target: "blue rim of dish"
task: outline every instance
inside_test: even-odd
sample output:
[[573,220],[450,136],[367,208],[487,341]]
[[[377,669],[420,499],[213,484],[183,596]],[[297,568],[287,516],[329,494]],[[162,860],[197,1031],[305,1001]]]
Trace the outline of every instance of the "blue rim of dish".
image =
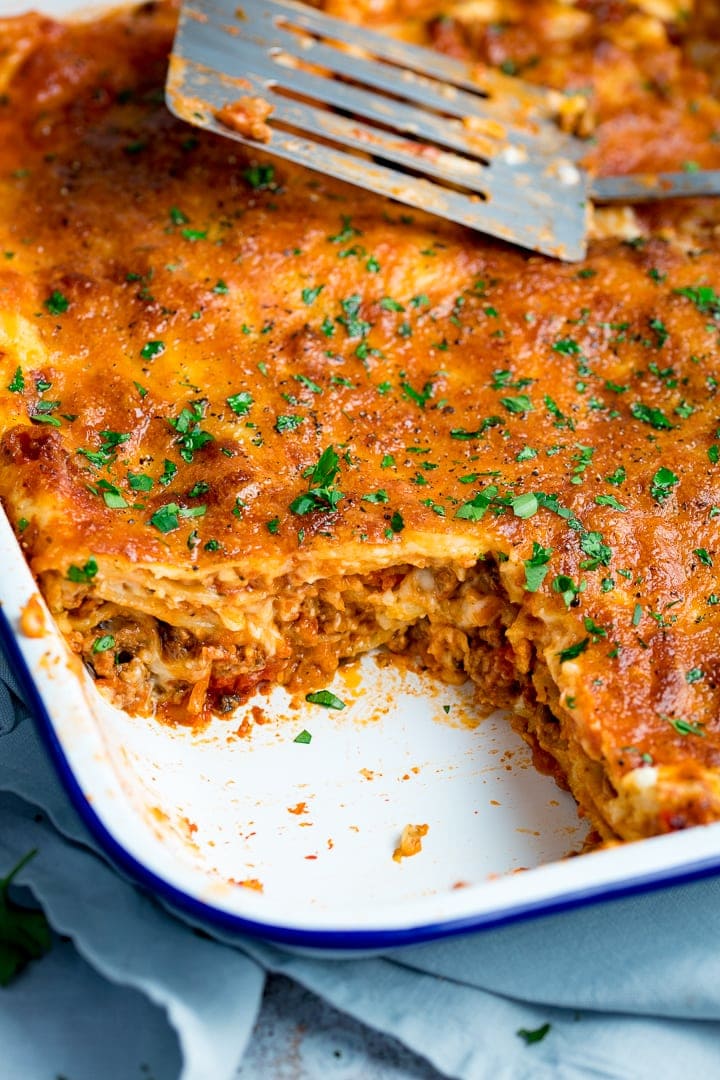
[[485,914],[386,930],[310,930],[262,922],[231,914],[204,902],[173,885],[142,863],[119,842],[105,825],[85,797],[65,753],[45,704],[32,676],[6,616],[0,605],[0,642],[18,679],[27,704],[32,710],[47,749],[63,786],[84,824],[110,860],[134,881],[196,924],[243,936],[257,937],[274,943],[309,949],[346,951],[367,950],[381,951],[509,925],[522,920],[571,911],[599,901],[617,900],[699,880],[720,874],[720,852],[670,870],[650,872],[622,883],[602,884],[575,889],[555,899],[532,901]]

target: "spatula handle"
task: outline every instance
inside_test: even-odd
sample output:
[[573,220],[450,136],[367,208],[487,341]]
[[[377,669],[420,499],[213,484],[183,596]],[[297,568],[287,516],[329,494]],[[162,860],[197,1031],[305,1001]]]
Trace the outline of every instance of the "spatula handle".
[[595,178],[591,180],[590,189],[592,200],[599,202],[635,202],[685,196],[720,195],[720,169],[650,174],[636,174]]

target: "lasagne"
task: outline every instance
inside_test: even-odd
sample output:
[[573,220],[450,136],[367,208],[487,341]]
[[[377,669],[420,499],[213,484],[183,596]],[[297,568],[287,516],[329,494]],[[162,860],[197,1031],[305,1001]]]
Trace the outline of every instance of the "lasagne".
[[[233,710],[256,691],[279,683],[298,693],[322,691],[339,663],[373,648],[408,656],[446,681],[474,680],[479,711],[505,707],[544,767],[567,785],[604,839],[630,839],[720,819],[720,204],[708,198],[598,213],[588,259],[573,266],[532,255],[255,152],[173,121],[163,104],[163,83],[175,16],[174,6],[160,1],[89,24],[64,25],[33,15],[0,21],[0,496],[50,609],[105,694],[128,711],[193,723]],[[328,10],[549,85],[586,93],[595,130],[592,157],[600,173],[720,167],[717,5],[669,2],[472,0],[329,3]]]

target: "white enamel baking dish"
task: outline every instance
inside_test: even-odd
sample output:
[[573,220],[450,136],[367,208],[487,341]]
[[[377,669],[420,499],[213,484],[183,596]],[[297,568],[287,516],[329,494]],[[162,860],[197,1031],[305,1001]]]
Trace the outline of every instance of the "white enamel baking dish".
[[[343,670],[331,688],[350,705],[341,713],[309,705],[292,711],[282,690],[258,701],[267,719],[246,738],[239,734],[243,709],[200,732],[127,715],[104,701],[75,657],[71,657],[47,612],[43,636],[30,638],[20,631],[21,613],[38,590],[5,517],[0,510],[0,638],[22,678],[54,762],[76,808],[108,855],[136,880],[194,918],[237,935],[254,934],[295,947],[339,951],[374,951],[492,926],[720,872],[720,824],[571,858],[582,847],[587,829],[570,797],[532,767],[529,752],[500,713],[473,725],[472,694],[376,665],[373,657]],[[397,862],[391,857],[405,824],[428,825],[420,853]],[[72,0],[44,0],[36,6],[51,15],[70,14]],[[3,0],[2,15],[27,8],[26,0]],[[294,741],[302,731],[311,733],[311,742]]]

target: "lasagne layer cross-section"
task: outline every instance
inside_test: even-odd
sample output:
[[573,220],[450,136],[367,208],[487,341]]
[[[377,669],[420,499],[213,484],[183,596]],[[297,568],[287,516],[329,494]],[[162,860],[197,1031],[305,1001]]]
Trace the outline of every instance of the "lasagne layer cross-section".
[[[0,497],[51,610],[105,693],[126,710],[194,723],[233,710],[257,690],[281,683],[294,692],[323,689],[341,661],[382,645],[450,681],[474,680],[480,711],[506,707],[543,767],[567,785],[604,839],[630,839],[720,819],[720,807],[720,232],[720,207],[711,199],[595,213],[595,238],[584,263],[572,266],[528,254],[176,122],[163,107],[162,87],[175,16],[173,5],[154,3],[89,24],[63,25],[35,16],[0,21]],[[713,84],[720,24],[716,5],[705,2],[691,19],[672,4],[528,3],[387,5],[344,13],[456,54],[589,95],[593,166],[601,172],[720,167],[720,107]]]

